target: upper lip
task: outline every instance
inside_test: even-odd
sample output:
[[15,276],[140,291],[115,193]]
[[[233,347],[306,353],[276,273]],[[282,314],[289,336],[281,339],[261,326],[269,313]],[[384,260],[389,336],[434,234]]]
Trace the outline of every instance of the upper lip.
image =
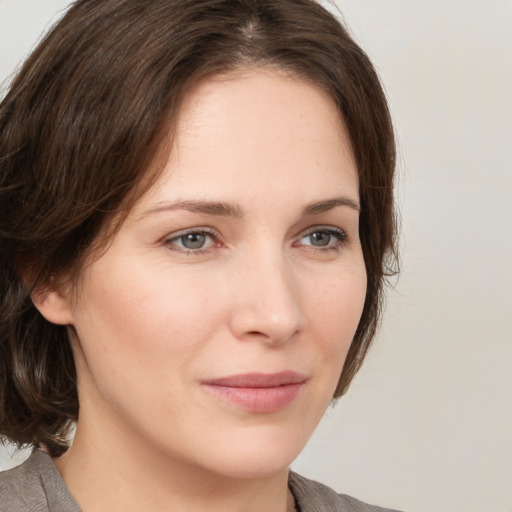
[[275,387],[292,384],[303,383],[306,381],[306,377],[299,373],[292,371],[284,371],[272,374],[258,373],[253,373],[239,374],[203,381],[203,384],[228,387],[265,388]]

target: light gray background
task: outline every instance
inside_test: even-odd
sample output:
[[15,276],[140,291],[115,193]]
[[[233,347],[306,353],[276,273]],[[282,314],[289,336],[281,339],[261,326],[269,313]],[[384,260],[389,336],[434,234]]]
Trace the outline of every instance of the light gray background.
[[[511,512],[512,508],[512,70],[512,2],[508,0],[338,0],[338,4],[352,32],[376,64],[386,87],[397,127],[400,149],[400,183],[398,191],[402,215],[402,275],[395,290],[390,291],[385,321],[374,348],[347,396],[334,409],[330,409],[314,436],[293,467],[300,472],[364,500],[415,512]],[[69,3],[65,0],[0,0],[0,80],[10,75],[45,27]],[[10,449],[0,452],[0,469],[16,464],[20,458]]]

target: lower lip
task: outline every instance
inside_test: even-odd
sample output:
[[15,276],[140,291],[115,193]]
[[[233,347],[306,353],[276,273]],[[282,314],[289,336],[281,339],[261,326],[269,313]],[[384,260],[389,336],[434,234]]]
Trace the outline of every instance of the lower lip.
[[222,386],[211,384],[202,385],[209,391],[219,397],[241,408],[252,412],[263,413],[267,413],[279,411],[295,400],[299,394],[304,383],[294,383],[271,387],[238,387]]

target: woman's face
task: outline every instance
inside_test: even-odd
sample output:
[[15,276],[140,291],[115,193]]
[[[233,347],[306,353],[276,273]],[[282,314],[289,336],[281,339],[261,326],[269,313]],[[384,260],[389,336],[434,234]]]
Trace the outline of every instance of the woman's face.
[[159,182],[137,204],[105,253],[84,269],[78,299],[68,303],[70,320],[76,331],[75,350],[80,401],[80,424],[94,423],[108,446],[139,444],[154,449],[171,460],[219,474],[235,476],[263,476],[287,467],[302,449],[331,400],[362,311],[366,288],[366,274],[358,233],[358,177],[349,142],[332,100],[314,85],[262,70],[203,81],[188,94],[179,120],[175,147]]

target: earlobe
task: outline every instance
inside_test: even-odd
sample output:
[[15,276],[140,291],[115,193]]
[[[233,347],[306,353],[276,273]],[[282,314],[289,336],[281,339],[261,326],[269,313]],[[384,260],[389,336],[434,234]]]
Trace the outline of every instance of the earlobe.
[[34,290],[31,294],[31,298],[34,305],[46,320],[52,323],[60,325],[71,325],[73,322],[73,318],[72,313],[67,296],[57,289],[53,289],[49,290]]

